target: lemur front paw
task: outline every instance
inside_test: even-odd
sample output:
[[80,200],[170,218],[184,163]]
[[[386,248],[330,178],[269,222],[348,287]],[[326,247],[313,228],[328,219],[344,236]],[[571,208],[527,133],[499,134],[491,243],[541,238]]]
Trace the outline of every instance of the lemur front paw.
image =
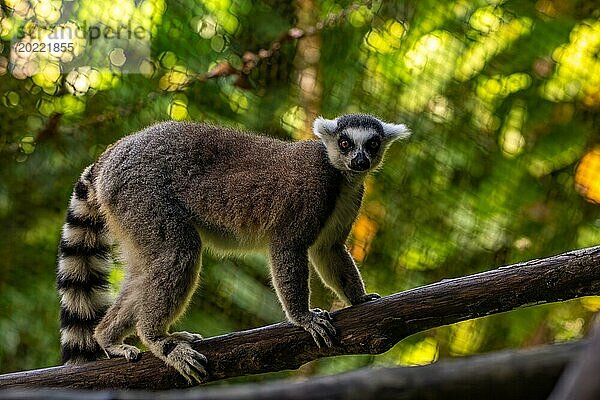
[[164,352],[165,362],[170,366],[174,368],[192,385],[194,379],[198,383],[202,383],[208,375],[206,370],[207,360],[204,355],[194,350],[187,341],[182,341],[175,344],[175,346],[171,349],[167,348]]
[[379,294],[375,293],[369,293],[371,294],[366,294],[360,297],[354,304],[359,304],[370,301],[375,300],[381,298],[381,297]]
[[328,311],[317,308],[309,310],[309,311],[306,315],[298,319],[297,323],[310,333],[318,347],[321,348],[323,344],[328,347],[333,346],[333,339],[336,334],[336,330],[331,323],[332,319]]

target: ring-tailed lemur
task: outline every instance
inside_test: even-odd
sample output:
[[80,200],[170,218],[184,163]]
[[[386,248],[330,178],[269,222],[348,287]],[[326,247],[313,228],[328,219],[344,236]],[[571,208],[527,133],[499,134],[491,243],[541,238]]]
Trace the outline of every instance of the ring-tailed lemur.
[[[169,333],[169,327],[184,311],[197,284],[202,250],[206,247],[227,253],[233,250],[267,250],[270,255],[273,284],[288,319],[308,331],[318,345],[331,346],[336,331],[327,312],[309,308],[309,259],[322,279],[347,304],[357,304],[378,298],[378,294],[367,294],[359,272],[345,244],[362,202],[364,177],[381,163],[385,150],[392,141],[410,135],[404,124],[389,124],[367,115],[346,115],[333,120],[318,118],[314,123],[314,132],[321,140],[287,142],[208,125],[183,122],[163,122],[122,139],[107,149],[94,164],[86,169],[75,186],[64,225],[59,250],[57,284],[61,299],[61,340],[63,361],[73,363],[96,359],[104,354],[135,359],[140,355],[137,347],[122,343],[125,337],[135,332],[151,352],[179,371],[188,380],[202,381],[206,374],[204,357],[189,345],[202,336],[185,332]],[[128,268],[120,293],[113,304],[108,295],[109,254],[113,239],[118,242]]]

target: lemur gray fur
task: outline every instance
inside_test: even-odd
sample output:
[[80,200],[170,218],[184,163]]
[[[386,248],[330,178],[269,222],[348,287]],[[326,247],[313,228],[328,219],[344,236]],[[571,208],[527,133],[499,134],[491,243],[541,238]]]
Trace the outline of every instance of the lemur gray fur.
[[[309,259],[325,284],[345,302],[352,305],[378,298],[377,294],[367,294],[362,279],[345,243],[360,208],[366,175],[381,164],[385,150],[391,142],[410,134],[405,125],[385,123],[369,115],[353,114],[330,120],[319,118],[314,122],[314,132],[320,140],[288,142],[209,125],[185,122],[163,122],[123,138],[107,149],[94,164],[85,169],[75,186],[62,232],[58,258],[57,285],[61,300],[61,342],[63,362],[76,363],[108,356],[122,356],[130,360],[138,359],[139,349],[122,341],[135,332],[151,352],[179,371],[186,379],[201,382],[206,376],[206,358],[191,348],[191,342],[202,339],[200,335],[185,332],[169,333],[169,327],[184,311],[198,283],[202,250],[207,247],[219,252],[265,250],[269,252],[273,285],[288,319],[308,331],[319,346],[331,346],[336,331],[327,312],[309,308]],[[118,243],[127,267],[121,290],[114,303],[109,295],[110,250],[114,240]]]

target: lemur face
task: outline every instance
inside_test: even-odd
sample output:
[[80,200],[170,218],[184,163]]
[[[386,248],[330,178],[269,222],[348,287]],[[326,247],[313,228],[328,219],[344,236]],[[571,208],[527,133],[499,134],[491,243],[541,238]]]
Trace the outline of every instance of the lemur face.
[[343,163],[346,169],[357,171],[367,171],[375,164],[381,153],[381,145],[384,137],[376,131],[369,129],[349,127],[341,130],[338,136],[337,143],[339,154],[339,158],[343,159]]
[[349,114],[330,121],[319,117],[314,124],[314,133],[325,143],[331,164],[342,171],[367,172],[377,167],[381,162],[387,146],[396,139],[407,137],[410,133],[404,124],[388,124],[368,115],[356,114]]

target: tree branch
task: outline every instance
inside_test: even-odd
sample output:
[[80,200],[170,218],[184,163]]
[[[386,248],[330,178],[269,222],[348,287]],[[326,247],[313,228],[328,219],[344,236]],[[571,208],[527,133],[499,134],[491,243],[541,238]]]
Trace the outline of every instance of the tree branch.
[[50,400],[54,399],[73,400],[88,398],[129,400],[150,399],[172,400],[176,399],[215,400],[235,400],[324,399],[392,399],[396,400],[481,398],[488,400],[522,399],[535,400],[545,400],[568,363],[577,358],[585,351],[587,343],[580,341],[564,344],[548,345],[526,350],[498,352],[444,361],[420,367],[364,368],[343,374],[317,377],[304,381],[287,379],[264,383],[241,384],[223,387],[200,387],[189,390],[176,390],[159,393],[146,391],[104,391],[96,392],[67,389],[49,389],[37,391],[14,389],[0,392],[0,397],[7,400],[35,399]]
[[[334,347],[318,349],[307,332],[288,323],[282,323],[207,339],[194,345],[195,349],[203,353],[208,359],[209,380],[297,368],[308,361],[323,357],[346,354],[378,354],[386,351],[403,338],[423,330],[530,305],[600,294],[600,245],[543,259],[526,262],[456,279],[445,280],[332,313],[340,340]],[[0,376],[0,388],[13,387],[45,387],[166,389],[187,386],[186,381],[175,371],[149,353],[144,353],[139,361],[131,363],[122,359],[102,360],[78,366],[67,366],[15,373]]]

